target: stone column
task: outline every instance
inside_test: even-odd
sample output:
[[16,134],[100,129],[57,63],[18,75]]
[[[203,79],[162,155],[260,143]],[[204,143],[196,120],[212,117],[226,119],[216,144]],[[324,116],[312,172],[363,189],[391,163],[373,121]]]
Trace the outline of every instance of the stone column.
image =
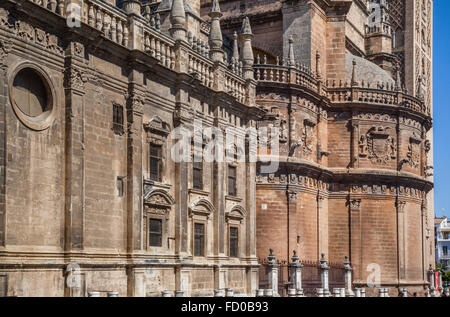
[[184,292],[182,291],[175,291],[175,297],[184,297]]
[[142,250],[142,239],[141,224],[142,226],[143,188],[142,151],[143,150],[142,141],[143,121],[142,117],[144,104],[144,94],[136,82],[142,82],[142,74],[132,69],[130,73],[127,101],[127,201],[128,223],[127,233],[128,241],[128,252],[132,253],[137,250]]
[[398,250],[398,282],[400,286],[402,282],[406,277],[405,267],[406,263],[406,258],[405,235],[405,217],[404,212],[406,201],[401,200],[397,197],[396,205],[397,213],[397,232],[398,238],[397,236]]
[[175,288],[181,293],[187,297],[190,297],[191,293],[191,270],[180,265],[179,264],[176,268],[175,279]]
[[341,297],[341,292],[339,288],[334,288],[333,291],[333,297]]
[[[70,42],[66,50],[66,63],[64,83],[65,93],[65,158],[65,184],[66,188],[65,195],[65,250],[69,252],[73,250],[82,250],[84,242],[84,209],[85,177],[85,157],[84,153],[85,143],[85,85],[88,80],[88,77],[84,69],[84,46],[76,42]],[[83,56],[80,56],[76,47],[81,47]]]
[[6,155],[7,151],[6,132],[6,109],[8,102],[8,86],[7,71],[9,63],[8,62],[8,56],[12,48],[12,43],[5,39],[0,39],[0,247],[5,246],[6,210],[5,192],[6,190],[5,183],[6,185]]
[[354,279],[358,281],[362,279],[363,274],[362,263],[362,245],[361,220],[361,199],[357,198],[349,197],[350,219],[350,239],[351,243],[350,256],[350,260],[353,266],[357,268],[354,272]]
[[217,289],[219,290],[214,290],[214,297],[225,297],[225,290],[221,289]]
[[292,288],[297,291],[303,291],[302,288],[302,270],[303,264],[300,263],[299,258],[297,255],[296,251],[294,251],[294,254],[292,258],[291,257],[292,262],[290,264],[290,281],[292,285]]
[[344,266],[345,272],[345,284],[346,296],[350,297],[354,297],[354,294],[352,288],[352,272],[353,270],[350,264],[348,256],[345,256]]
[[325,293],[329,292],[328,275],[329,267],[325,258],[325,254],[323,254],[321,255],[320,266],[320,271],[322,287]]
[[399,289],[400,293],[400,297],[408,297],[407,290],[406,288],[401,288]]
[[270,253],[268,257],[268,278],[269,284],[268,288],[273,290],[273,295],[275,296],[279,296],[278,291],[278,268],[279,266],[276,262],[276,258],[273,253],[273,249],[270,249]]
[[132,268],[128,268],[127,273],[127,288],[128,286],[127,295],[129,297],[146,297],[146,291],[145,274],[145,270],[140,268],[134,268],[130,267]]
[[297,211],[297,202],[298,194],[296,191],[288,189],[286,192],[287,198],[287,208],[288,206],[287,215],[287,251],[286,249],[287,255],[287,260],[289,257],[289,253],[291,249],[291,246],[297,246],[296,235],[296,220],[295,222]]
[[173,297],[173,292],[171,291],[166,291],[168,290],[162,292],[162,297]]
[[264,297],[264,289],[257,289],[255,293],[256,293],[256,297]]
[[435,284],[434,271],[431,264],[430,264],[428,272],[428,280],[430,284],[429,287],[430,291],[430,295],[434,290],[435,288]]
[[275,292],[271,289],[268,289],[264,290],[264,296],[267,297],[273,297],[274,293]]
[[226,269],[221,267],[221,265],[216,265],[214,268],[214,278],[215,282],[214,282],[216,290],[217,289],[225,289],[226,285],[226,273],[227,273]]
[[324,292],[323,288],[317,288],[316,290],[318,297],[324,297]]

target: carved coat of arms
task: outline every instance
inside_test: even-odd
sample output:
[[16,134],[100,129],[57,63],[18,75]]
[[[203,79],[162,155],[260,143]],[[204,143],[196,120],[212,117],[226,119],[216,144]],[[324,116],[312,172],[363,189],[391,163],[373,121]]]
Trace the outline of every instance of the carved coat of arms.
[[365,134],[360,137],[359,146],[359,153],[360,157],[368,157],[373,164],[388,164],[389,160],[396,159],[397,155],[397,144],[395,138],[391,136],[389,132],[390,128],[378,127],[373,127]]

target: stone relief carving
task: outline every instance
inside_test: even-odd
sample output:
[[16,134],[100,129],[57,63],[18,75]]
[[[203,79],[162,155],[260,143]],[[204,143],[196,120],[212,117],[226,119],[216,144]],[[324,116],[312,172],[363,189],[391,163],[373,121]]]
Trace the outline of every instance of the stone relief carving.
[[87,74],[81,70],[80,70],[76,68],[70,67],[65,69],[65,87],[71,89],[79,90],[80,91],[84,91],[85,87],[85,83],[88,82],[89,78]]
[[359,142],[359,157],[368,157],[373,164],[387,164],[392,159],[396,159],[397,155],[397,143],[394,137],[391,136],[389,132],[390,128],[388,127],[372,127],[366,134],[361,136]]
[[11,42],[3,40],[0,40],[0,70],[2,71],[2,75],[4,75],[8,66],[7,59],[7,57],[12,48],[12,46]]
[[304,126],[302,130],[301,144],[302,150],[304,156],[308,156],[312,154],[315,140],[314,129],[316,125],[317,124],[311,121],[312,120],[305,119],[304,122]]
[[361,199],[350,199],[349,197],[348,201],[348,205],[349,205],[351,210],[354,211],[360,211],[361,207]]
[[9,11],[3,8],[0,8],[0,28],[5,26],[9,29],[19,37],[26,41],[35,43],[58,54],[63,54],[63,48],[61,44],[61,39],[57,36],[53,34],[48,33],[43,30],[36,27],[36,28],[30,24],[14,17],[10,16]]
[[287,124],[286,120],[281,120],[280,125],[280,133],[279,142],[282,143],[286,143],[288,139]]
[[407,152],[408,163],[411,167],[415,169],[419,167],[421,154],[420,145],[423,142],[416,136],[415,132],[411,138],[410,136],[410,143],[408,146],[408,154]]

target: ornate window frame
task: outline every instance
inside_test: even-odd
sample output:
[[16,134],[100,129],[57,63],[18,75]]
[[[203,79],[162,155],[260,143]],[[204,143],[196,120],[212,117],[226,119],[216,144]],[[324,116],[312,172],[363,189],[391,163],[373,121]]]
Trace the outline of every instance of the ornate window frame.
[[162,147],[161,152],[162,159],[161,176],[161,183],[165,183],[164,182],[166,176],[167,166],[166,164],[167,160],[167,138],[170,132],[170,125],[162,120],[159,116],[155,115],[146,123],[144,123],[144,128],[146,132],[147,147],[146,151],[147,165],[146,163],[147,168],[148,178],[150,178],[150,145],[153,144],[158,145]]
[[[144,237],[144,248],[148,251],[166,250],[170,248],[169,241],[169,234],[170,214],[175,201],[171,195],[166,191],[162,189],[150,188],[144,195],[143,229]],[[149,229],[150,219],[158,219],[162,221],[162,247],[150,246],[150,231]],[[168,244],[164,244],[166,240]]]
[[[208,200],[204,198],[200,198],[195,201],[189,205],[189,217],[191,221],[191,244],[191,253],[194,258],[204,258],[208,257],[211,253],[212,249],[212,239],[209,238],[209,233],[213,231],[211,219],[214,214],[215,214],[216,210],[212,203]],[[194,240],[195,236],[195,223],[199,223],[204,224],[205,229],[204,252],[204,257],[194,256],[194,252],[195,242]]]
[[245,253],[245,249],[244,249],[246,242],[245,235],[246,237],[246,224],[247,212],[243,206],[239,205],[234,205],[229,211],[225,213],[226,229],[227,256],[230,257],[230,231],[231,227],[238,228],[238,257],[233,259],[239,259],[243,257]]

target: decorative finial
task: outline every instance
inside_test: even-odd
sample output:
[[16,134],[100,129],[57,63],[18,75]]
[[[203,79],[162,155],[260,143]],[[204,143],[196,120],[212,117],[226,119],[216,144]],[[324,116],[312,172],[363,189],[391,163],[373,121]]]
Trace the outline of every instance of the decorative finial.
[[185,40],[186,34],[185,24],[186,22],[186,15],[184,7],[184,0],[173,0],[171,10],[170,17],[170,21],[172,26],[169,30],[172,37],[176,40]]
[[356,74],[355,76],[355,69],[357,64],[355,59],[354,61],[353,59],[352,66],[352,72],[351,85],[352,87],[357,86],[357,83],[355,79]]
[[424,98],[422,83],[422,76],[419,76],[418,79],[418,83],[417,98],[421,99],[423,102]]
[[243,77],[248,80],[253,79],[254,77],[253,65],[254,63],[254,58],[252,46],[252,40],[253,36],[250,24],[249,18],[245,17],[243,21],[240,38],[241,44],[241,60],[243,64]]
[[292,34],[289,38],[289,45],[288,62],[288,66],[295,66],[295,59],[293,43],[294,43],[293,37]]
[[218,0],[214,0],[209,15],[211,18],[211,28],[209,36],[210,55],[211,59],[215,62],[222,62],[224,58],[224,53],[222,49],[223,43],[222,33],[220,23],[220,19],[223,15],[220,10],[220,8]]

